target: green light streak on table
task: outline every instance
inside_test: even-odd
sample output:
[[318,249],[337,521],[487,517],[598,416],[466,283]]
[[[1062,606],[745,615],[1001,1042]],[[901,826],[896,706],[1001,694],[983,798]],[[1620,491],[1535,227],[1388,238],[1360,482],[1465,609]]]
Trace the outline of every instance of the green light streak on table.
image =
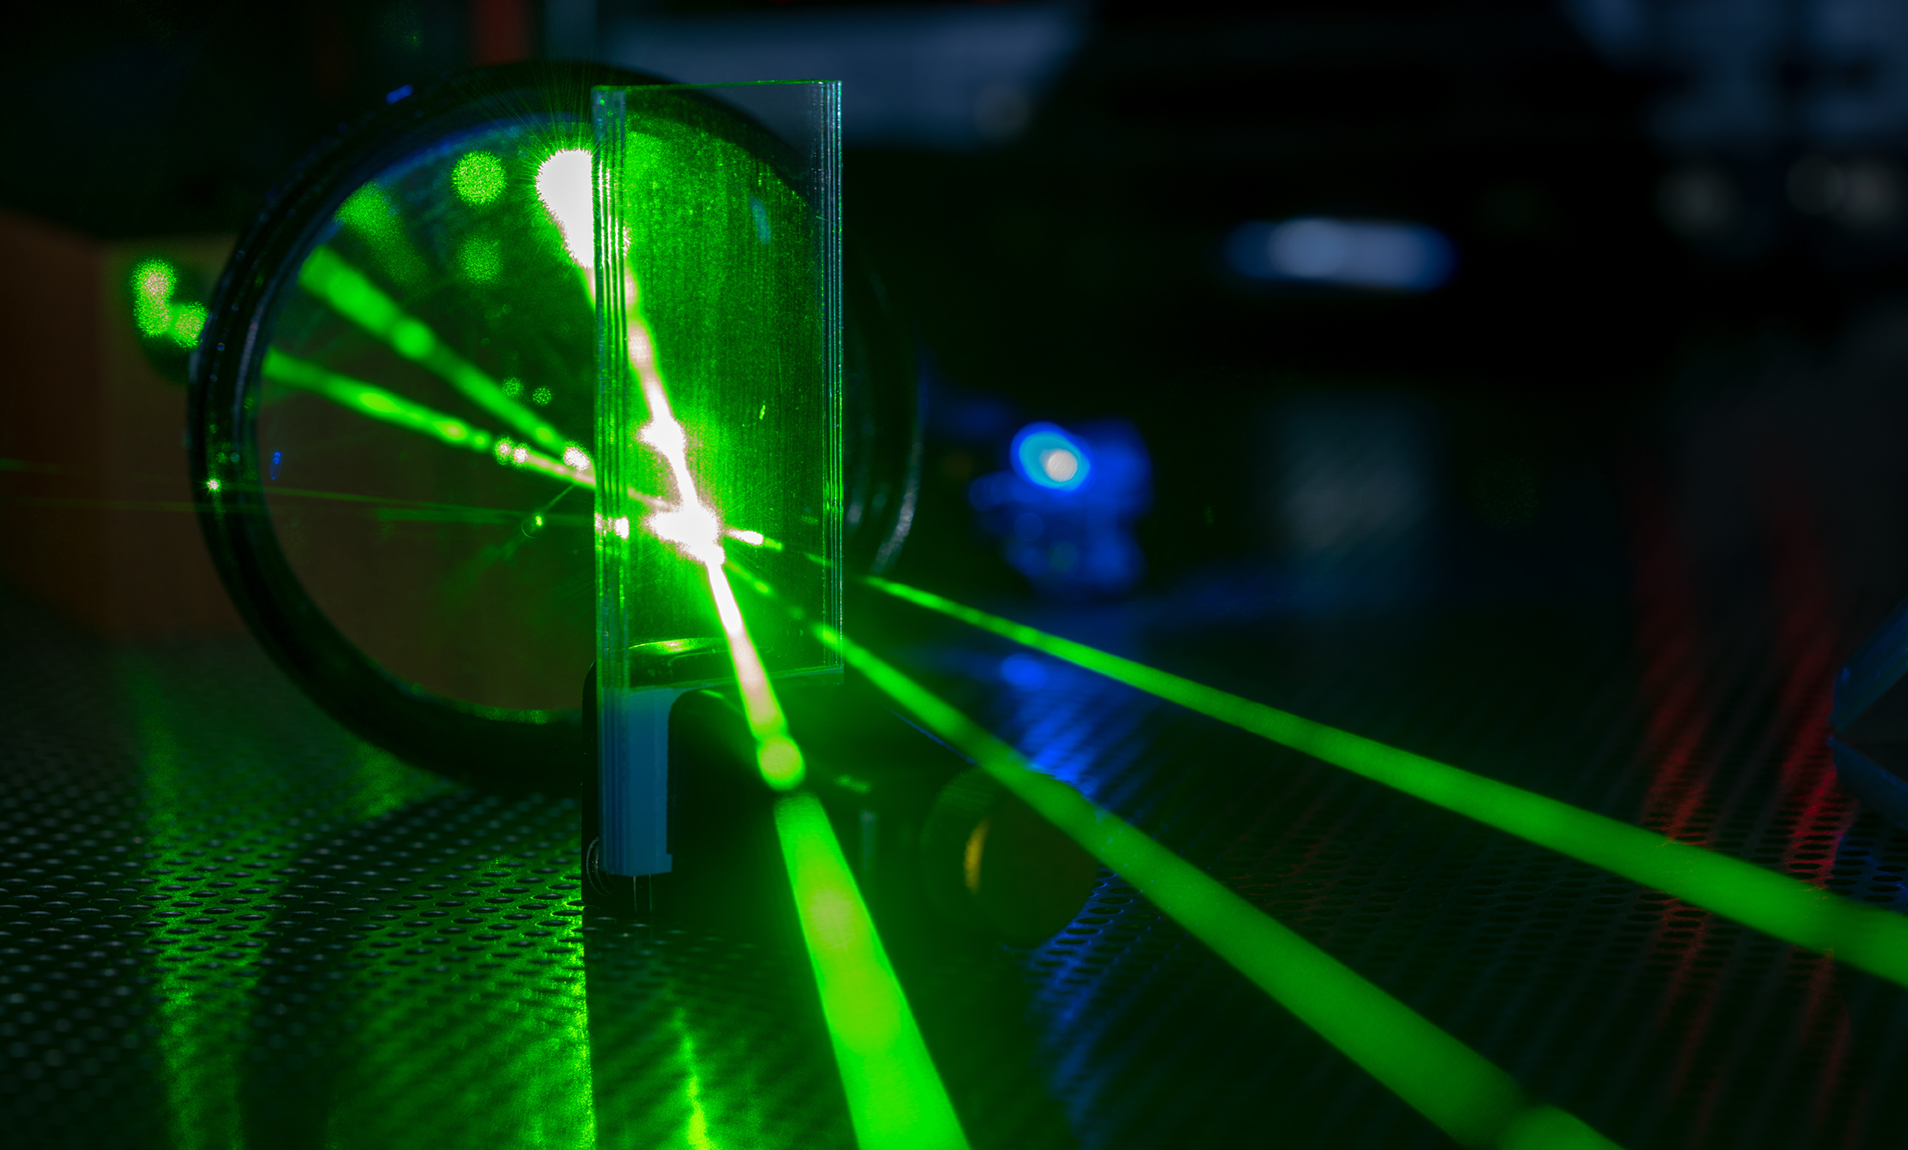
[[[167,1103],[167,1144],[182,1150],[232,1150],[246,1145],[246,1115],[241,1090],[246,1078],[245,1052],[254,1037],[250,1011],[262,971],[262,955],[255,948],[238,961],[227,960],[216,983],[179,961],[154,961],[162,1081]],[[263,777],[234,781],[231,771],[195,742],[195,727],[181,720],[191,704],[170,692],[162,671],[141,654],[120,655],[118,675],[133,718],[139,757],[145,842],[153,855],[204,854],[204,813],[214,810],[233,827],[283,827],[273,815],[282,799],[279,778]],[[350,779],[352,790],[346,806],[353,820],[368,821],[410,803],[452,790],[451,785],[367,745],[359,745]],[[257,871],[246,880],[269,891],[258,903],[272,904],[290,880],[285,874]],[[250,851],[273,849],[295,857],[305,844],[290,835],[268,843],[251,842]],[[271,758],[270,733],[258,732],[259,761]]]
[[938,735],[973,758],[986,771],[1148,897],[1156,905],[1301,1020],[1464,1147],[1522,1150],[1609,1147],[1613,1144],[1567,1112],[1534,1100],[1504,1071],[1111,812],[1093,804],[1074,789],[1033,769],[1018,753],[890,665],[823,627],[821,638],[841,650],[846,661]]
[[820,803],[810,792],[802,792],[777,799],[774,820],[860,1150],[964,1150],[968,1143]]
[[871,577],[865,583],[896,597],[966,622],[1338,766],[1444,808],[1697,905],[1788,942],[1814,950],[1908,987],[1908,919],[1883,909],[1861,905],[1801,881],[1701,847],[1683,843],[1589,811],[1258,703],[896,583]]
[[307,258],[299,273],[299,284],[388,345],[400,355],[418,363],[457,387],[473,402],[550,451],[562,451],[567,441],[555,428],[507,394],[495,380],[446,346],[427,325],[403,311],[394,300],[332,249],[319,246]]

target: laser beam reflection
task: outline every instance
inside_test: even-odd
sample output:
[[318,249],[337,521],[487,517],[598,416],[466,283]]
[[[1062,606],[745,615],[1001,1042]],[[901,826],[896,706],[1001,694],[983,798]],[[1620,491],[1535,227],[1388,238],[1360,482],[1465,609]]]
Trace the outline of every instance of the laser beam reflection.
[[757,766],[765,781],[775,790],[788,791],[800,785],[806,772],[801,751],[789,734],[786,719],[746,626],[724,569],[723,528],[716,513],[704,504],[687,461],[687,434],[673,413],[656,361],[652,337],[636,306],[639,296],[634,274],[625,276],[625,298],[628,302],[627,349],[649,412],[649,420],[638,437],[665,459],[670,471],[677,498],[674,506],[654,511],[645,524],[659,537],[675,544],[704,567],[711,595],[729,647],[746,718],[757,747]]
[[933,733],[948,741],[1126,880],[1278,1002],[1464,1147],[1522,1150],[1609,1147],[1614,1145],[1569,1113],[1531,1098],[1506,1072],[1113,813],[1090,802],[1076,790],[1033,769],[1017,752],[892,666],[823,626],[816,633]]
[[308,256],[299,273],[299,284],[406,358],[417,362],[458,388],[473,402],[547,450],[563,451],[567,442],[555,427],[509,396],[497,381],[449,348],[427,325],[404,311],[362,273],[329,247],[318,247]]
[[868,576],[862,581],[877,590],[1003,636],[1535,843],[1702,907],[1793,944],[1833,955],[1839,960],[1908,987],[1908,920],[1885,909],[1861,905],[1791,877],[1344,731],[890,581]]
[[746,718],[756,744],[758,770],[769,787],[783,793],[774,806],[775,825],[858,1145],[864,1150],[968,1150],[965,1136],[819,799],[800,788],[806,769],[728,580],[720,519],[703,501],[687,460],[687,435],[673,413],[655,358],[651,335],[636,306],[637,284],[633,275],[625,279],[629,358],[643,392],[650,418],[638,437],[668,462],[677,501],[653,509],[643,526],[703,565],[712,598],[726,637]]
[[500,464],[547,473],[580,486],[594,488],[595,482],[588,458],[579,451],[566,451],[566,463],[406,398],[394,392],[286,354],[274,347],[269,349],[261,370],[264,376],[285,385],[311,391],[346,408],[369,417],[424,434],[450,446],[494,454]]

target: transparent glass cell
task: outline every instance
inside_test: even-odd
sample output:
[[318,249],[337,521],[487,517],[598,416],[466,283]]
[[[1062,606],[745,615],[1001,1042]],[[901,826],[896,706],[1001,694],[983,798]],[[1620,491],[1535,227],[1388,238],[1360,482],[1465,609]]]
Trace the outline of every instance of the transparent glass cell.
[[814,636],[815,624],[840,627],[842,532],[841,349],[838,85],[822,81],[725,86],[598,88],[595,94],[598,336],[597,508],[598,648],[606,867],[614,874],[646,874],[668,869],[661,844],[666,754],[653,730],[682,689],[746,675],[746,660],[695,656],[747,644],[768,677],[837,671],[838,656]]

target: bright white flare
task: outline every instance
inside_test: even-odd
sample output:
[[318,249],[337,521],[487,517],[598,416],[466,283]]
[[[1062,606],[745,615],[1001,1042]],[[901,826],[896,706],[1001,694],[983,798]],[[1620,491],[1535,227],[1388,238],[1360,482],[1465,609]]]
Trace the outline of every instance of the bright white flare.
[[561,233],[570,256],[582,270],[591,271],[594,267],[594,236],[591,153],[585,149],[566,149],[552,154],[539,167],[536,180],[537,195]]
[[678,545],[689,555],[699,561],[719,568],[725,558],[720,541],[721,525],[713,513],[699,505],[690,505],[652,514],[645,524],[660,538]]

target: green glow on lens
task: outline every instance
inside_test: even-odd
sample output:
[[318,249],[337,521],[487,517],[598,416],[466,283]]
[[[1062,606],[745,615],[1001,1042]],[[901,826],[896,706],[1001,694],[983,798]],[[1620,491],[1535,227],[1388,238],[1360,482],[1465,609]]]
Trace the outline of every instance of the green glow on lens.
[[287,355],[274,347],[268,350],[261,374],[284,385],[311,391],[339,405],[369,417],[423,434],[447,445],[479,452],[491,452],[500,465],[536,470],[590,489],[595,483],[588,458],[576,448],[569,448],[561,461],[413,401],[388,390]]
[[1111,812],[1092,803],[1074,789],[1035,770],[1018,753],[890,665],[822,626],[815,632],[927,728],[957,748],[1121,876],[1273,998],[1462,1145],[1480,1148],[1607,1148],[1614,1145],[1568,1113],[1532,1099],[1506,1072]]
[[548,450],[560,450],[566,440],[554,427],[504,393],[498,383],[443,344],[427,325],[403,312],[395,302],[334,251],[323,246],[313,251],[300,270],[299,284],[379,339],[383,339],[401,355],[424,366],[462,391],[469,399]]
[[501,242],[495,238],[478,236],[466,239],[459,248],[458,258],[461,269],[466,278],[476,283],[490,283],[498,279],[502,273]]
[[778,798],[774,811],[776,827],[858,1143],[862,1150],[965,1148],[968,1143],[821,804],[810,792]]
[[452,169],[452,182],[457,193],[465,202],[475,205],[488,204],[502,195],[507,183],[503,164],[494,154],[484,151],[476,151],[463,156]]
[[195,348],[208,316],[206,306],[194,303],[187,303],[174,308],[168,334],[175,343],[188,349]]
[[1702,907],[1793,944],[1823,953],[1908,987],[1908,918],[1849,900],[1799,880],[1344,731],[1340,730],[889,581],[868,577],[865,583],[899,598],[985,629],[1535,843]]
[[423,282],[428,270],[403,229],[395,207],[382,187],[374,183],[367,183],[356,190],[341,206],[336,217],[341,224],[359,236],[370,246],[388,275],[398,284],[410,286]]
[[172,330],[173,320],[170,300],[178,280],[176,268],[166,260],[154,258],[141,261],[133,269],[130,280],[133,296],[135,324],[141,334],[150,337],[164,336]]

